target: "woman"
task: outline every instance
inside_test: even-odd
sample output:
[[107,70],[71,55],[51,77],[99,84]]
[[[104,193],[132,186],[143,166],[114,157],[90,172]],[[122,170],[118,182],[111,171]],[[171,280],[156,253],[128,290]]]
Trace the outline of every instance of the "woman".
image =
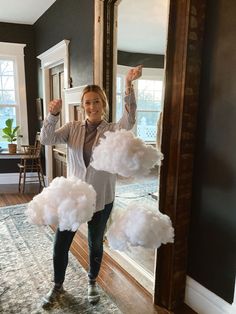
[[[123,128],[129,130],[134,126],[135,120],[136,102],[132,85],[132,81],[137,79],[141,76],[142,66],[130,69],[126,76],[125,99],[125,109],[122,117],[118,123],[108,123],[104,119],[108,105],[106,96],[102,89],[96,85],[89,85],[84,88],[81,99],[81,103],[86,115],[86,120],[82,122],[75,121],[67,123],[55,131],[55,127],[58,120],[62,105],[60,100],[54,100],[49,103],[49,113],[43,124],[41,132],[41,143],[45,145],[52,145],[62,143],[67,143],[67,176],[76,176],[82,180],[92,185],[97,193],[96,204],[96,211],[92,218],[88,223],[89,268],[88,275],[88,298],[91,303],[98,303],[100,296],[96,284],[96,279],[99,272],[103,254],[103,239],[107,221],[111,212],[115,195],[115,185],[116,175],[103,171],[96,171],[90,164],[93,148],[99,143],[99,139],[104,136],[105,131],[112,131]],[[54,275],[54,286],[43,299],[43,307],[53,304],[64,291],[63,286],[68,260],[68,252],[74,236],[76,232],[66,231],[61,231],[57,229],[55,237],[53,257]]]

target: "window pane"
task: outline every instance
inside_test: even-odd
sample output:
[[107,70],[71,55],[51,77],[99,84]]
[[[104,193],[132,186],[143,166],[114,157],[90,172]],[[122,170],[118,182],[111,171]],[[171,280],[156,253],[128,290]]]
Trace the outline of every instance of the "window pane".
[[10,90],[14,90],[15,88],[14,80],[14,76],[3,76],[1,82],[2,80],[2,85],[0,82],[1,86],[0,84],[0,89]]
[[154,142],[156,141],[157,123],[157,122],[159,118],[160,112],[147,112],[143,111],[143,112],[138,111],[137,114],[137,136],[141,138],[142,140],[146,141],[150,141]]
[[121,77],[117,76],[117,84],[116,89],[117,87],[117,93],[121,93],[122,91],[121,87],[122,79]]
[[9,60],[0,60],[0,75],[14,75],[13,65],[13,61]]
[[122,116],[123,111],[122,104],[122,99],[121,95],[118,95],[117,93],[116,98],[116,121],[120,121],[119,120]]
[[0,60],[0,105],[16,105],[15,86],[15,80],[14,65],[14,61],[10,60]]
[[16,123],[16,112],[15,107],[11,106],[12,107],[0,107],[0,145],[2,148],[6,148],[8,143],[7,140],[2,137],[3,135],[2,129],[6,126],[5,123],[5,121],[9,118],[13,118],[14,120],[13,124],[15,127]]
[[115,120],[118,121],[119,121],[122,116],[123,110],[123,97],[122,99],[123,92],[122,87],[123,81],[122,76],[117,76],[116,81],[116,105]]
[[155,101],[159,101],[160,102],[162,98],[162,90],[158,91],[158,90],[154,92],[154,97]]
[[2,94],[2,100],[0,104],[8,104],[6,105],[16,104],[15,95],[15,91],[3,91]]
[[161,110],[162,89],[162,81],[152,80],[138,80],[138,96],[137,103],[138,109],[143,110],[155,110],[153,111]]

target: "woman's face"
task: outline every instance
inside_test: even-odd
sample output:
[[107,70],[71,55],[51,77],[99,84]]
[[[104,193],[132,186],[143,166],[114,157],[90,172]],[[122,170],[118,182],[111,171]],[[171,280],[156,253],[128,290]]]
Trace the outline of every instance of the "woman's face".
[[102,117],[104,113],[102,100],[101,99],[99,95],[95,92],[90,91],[85,94],[83,98],[83,106],[87,117],[90,122],[98,122],[102,120]]

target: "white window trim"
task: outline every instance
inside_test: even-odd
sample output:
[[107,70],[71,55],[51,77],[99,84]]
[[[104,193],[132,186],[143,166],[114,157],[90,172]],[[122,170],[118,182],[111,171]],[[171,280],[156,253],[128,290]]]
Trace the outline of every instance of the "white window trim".
[[17,107],[16,105],[17,118],[16,122],[20,127],[20,132],[23,136],[22,141],[23,144],[29,144],[28,129],[28,118],[27,107],[26,92],[25,73],[24,50],[25,44],[14,43],[0,42],[0,57],[8,59],[15,61],[16,79],[16,97]]
[[[70,42],[69,40],[63,40],[57,44],[38,56],[36,57],[41,60],[43,94],[43,107],[44,115],[47,115],[48,111],[48,104],[50,100],[50,88],[49,73],[50,69],[60,64],[64,64],[64,87],[65,89],[69,88],[69,57],[68,46]],[[46,171],[46,183],[50,183],[53,177],[52,162],[52,150],[51,146],[45,146]]]

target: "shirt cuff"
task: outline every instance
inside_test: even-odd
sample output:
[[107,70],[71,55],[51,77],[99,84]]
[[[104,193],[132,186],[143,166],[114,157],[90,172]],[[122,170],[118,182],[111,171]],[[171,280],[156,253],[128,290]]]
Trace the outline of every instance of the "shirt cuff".
[[57,123],[59,119],[59,115],[52,115],[50,112],[47,117],[47,120],[51,123],[55,123],[56,124]]

